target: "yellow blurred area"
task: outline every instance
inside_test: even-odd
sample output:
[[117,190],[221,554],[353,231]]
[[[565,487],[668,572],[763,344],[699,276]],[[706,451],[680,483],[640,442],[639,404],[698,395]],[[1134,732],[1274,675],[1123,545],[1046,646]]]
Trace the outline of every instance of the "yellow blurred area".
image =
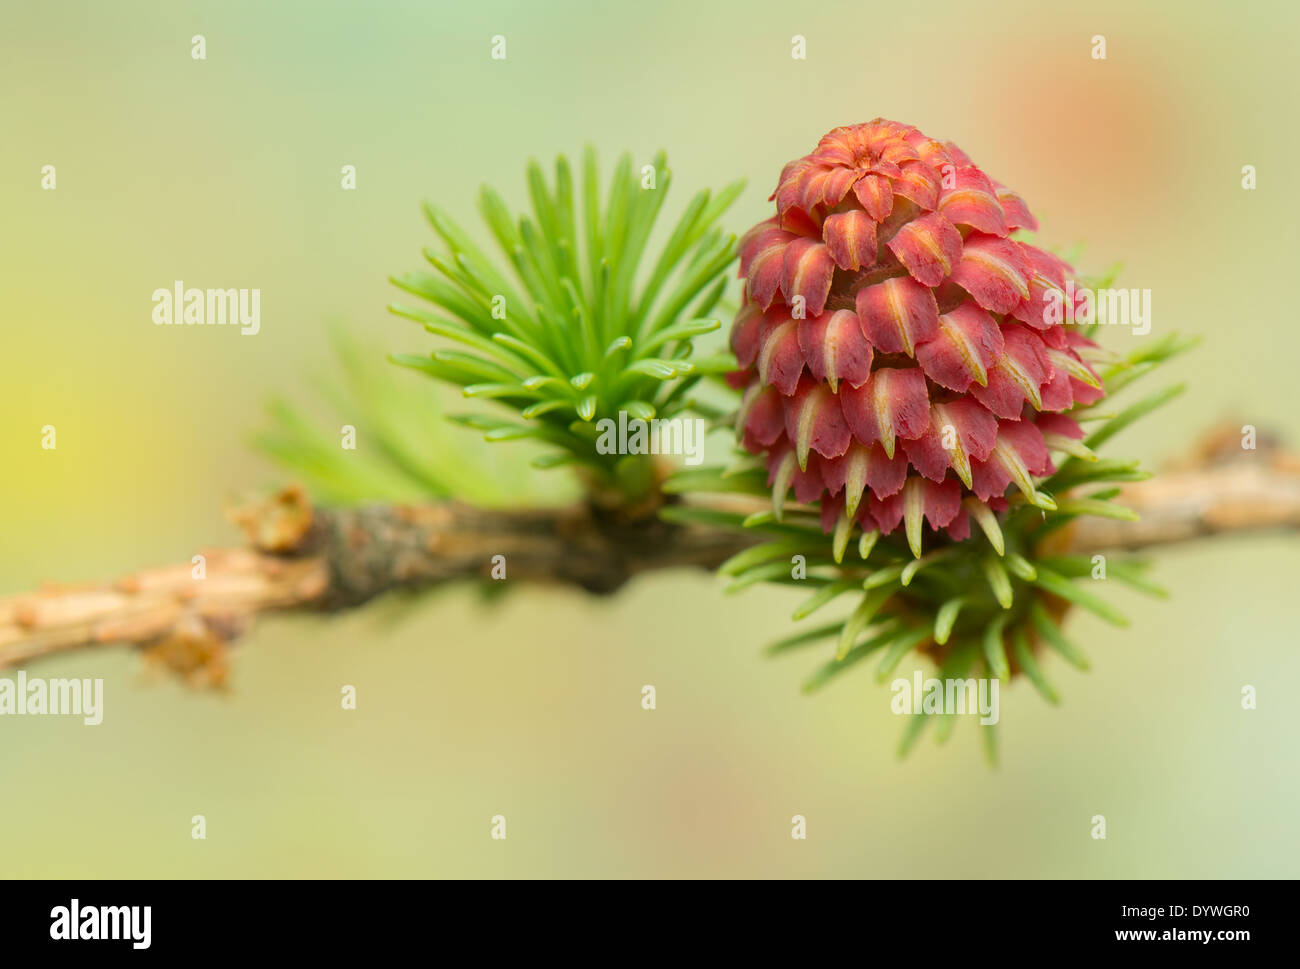
[[[727,224],[738,233],[765,216],[778,172],[832,127],[886,115],[953,142],[1030,202],[1049,246],[1083,244],[1082,271],[1123,263],[1122,284],[1153,291],[1153,339],[1175,330],[1203,336],[1203,346],[1153,380],[1190,382],[1189,394],[1107,446],[1156,466],[1221,416],[1275,430],[1300,446],[1294,373],[1300,342],[1289,285],[1298,241],[1292,187],[1298,125],[1293,49],[1300,11],[1294,4],[1095,3],[1076,8],[1005,2],[908,5],[741,3],[353,3],[6,3],[0,9],[0,595],[55,580],[99,580],[237,539],[221,513],[227,502],[284,479],[247,445],[270,395],[310,400],[309,375],[332,368],[326,325],[337,320],[383,351],[427,351],[429,335],[386,312],[390,274],[420,268],[429,233],[418,204],[432,198],[469,225],[481,182],[522,204],[524,161],[596,145],[607,168],[624,148],[638,160],[669,151],[674,215],[697,188],[750,179]],[[117,647],[30,665],[31,675],[105,678],[105,721],[98,728],[55,718],[0,718],[0,876],[1296,877],[1297,760],[1296,539],[1269,536],[1161,553],[1154,577],[1175,592],[1166,602],[1115,593],[1133,623],[1120,631],[1081,615],[1069,627],[1094,664],[1087,675],[1046,659],[1065,704],[1052,710],[1022,681],[1002,692],[1002,768],[986,770],[970,722],[940,748],[928,736],[905,763],[892,756],[902,726],[868,666],[808,698],[797,687],[822,655],[762,659],[760,646],[788,632],[797,595],[763,588],[724,598],[719,579],[687,572],[646,577],[608,602],[554,589],[518,588],[490,604],[459,588],[338,617],[264,620],[238,647],[230,696],[199,694],[143,676],[137,654]],[[153,326],[151,293],[179,279],[193,286],[260,288],[262,329]],[[1122,353],[1140,339],[1118,328],[1106,337]],[[342,685],[358,688],[358,710],[340,710]],[[357,166],[357,191],[339,190],[345,164]],[[1244,684],[1258,688],[1259,709],[1240,709]],[[808,818],[808,840],[790,839],[794,814]],[[189,838],[194,814],[207,817],[207,841]],[[507,841],[488,837],[496,814],[508,818]],[[640,708],[642,685],[657,687],[657,710]],[[1242,190],[1242,166],[1257,167],[1258,189]],[[1095,814],[1107,817],[1107,840],[1089,837]],[[40,189],[44,165],[56,166],[57,190]],[[506,61],[488,56],[496,34],[508,41]],[[57,428],[57,450],[40,448],[44,425]],[[193,35],[205,36],[207,60],[190,58]],[[791,58],[793,36],[806,37],[807,60]],[[1094,35],[1105,35],[1107,59],[1093,60]]]

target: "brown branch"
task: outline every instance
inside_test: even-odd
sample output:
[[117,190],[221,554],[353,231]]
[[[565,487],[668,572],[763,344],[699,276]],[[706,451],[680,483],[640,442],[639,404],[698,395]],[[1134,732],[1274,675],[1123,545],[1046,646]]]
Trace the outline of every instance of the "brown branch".
[[1138,523],[1094,518],[1078,519],[1073,536],[1075,551],[1137,550],[1215,536],[1300,528],[1300,456],[1284,453],[1273,443],[1260,442],[1258,450],[1243,450],[1237,426],[1225,426],[1205,436],[1193,454],[1146,481],[1125,487],[1117,500],[1139,513]]
[[[491,579],[494,556],[503,556],[508,580],[567,584],[598,594],[612,593],[639,573],[682,566],[713,568],[755,540],[734,530],[665,524],[651,513],[629,520],[588,506],[496,512],[456,503],[340,509],[313,508],[299,488],[290,488],[269,501],[234,515],[249,536],[250,547],[207,551],[201,579],[191,563],[148,570],[118,581],[74,587],[48,587],[34,593],[0,599],[0,668],[59,651],[122,642],[144,646],[147,656],[201,684],[221,684],[225,675],[225,646],[261,612],[350,609],[390,590],[425,587],[466,578]],[[1151,480],[1128,486],[1119,499],[1142,515],[1139,524],[1089,518],[1077,520],[1068,535],[1071,552],[1143,549],[1213,535],[1300,527],[1300,460],[1272,448],[1243,452],[1234,430],[1211,434],[1193,456]]]

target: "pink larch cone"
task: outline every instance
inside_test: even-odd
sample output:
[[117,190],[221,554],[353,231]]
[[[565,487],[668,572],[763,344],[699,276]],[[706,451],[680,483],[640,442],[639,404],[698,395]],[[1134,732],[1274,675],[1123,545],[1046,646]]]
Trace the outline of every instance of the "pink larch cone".
[[1101,381],[1077,352],[1091,343],[1059,322],[1073,269],[1055,255],[1010,237],[1016,229],[1038,227],[1022,198],[982,173],[959,148],[932,140],[913,127],[879,119],[836,129],[822,138],[814,152],[785,166],[774,194],[778,214],[750,230],[739,245],[745,299],[731,331],[731,345],[742,368],[730,377],[744,391],[737,427],[745,449],[765,455],[778,510],[790,488],[799,502],[820,504],[824,529],[851,520],[887,535],[904,523],[912,551],[920,555],[922,520],[958,541],[970,535],[970,515],[987,520],[1017,488],[1033,503],[1051,506],[1032,479],[1054,472],[1048,449],[1079,452],[1077,423],[1059,412],[1102,397]]

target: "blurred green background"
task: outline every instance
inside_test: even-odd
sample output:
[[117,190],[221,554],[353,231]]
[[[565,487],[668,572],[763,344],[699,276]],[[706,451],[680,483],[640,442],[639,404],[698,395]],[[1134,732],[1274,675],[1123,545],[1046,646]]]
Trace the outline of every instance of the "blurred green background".
[[[1290,295],[1296,250],[1296,4],[1091,3],[1066,9],[1030,3],[668,2],[598,8],[588,3],[4,3],[0,10],[0,418],[0,595],[52,580],[93,581],[237,540],[222,507],[284,477],[246,446],[272,393],[310,400],[309,374],[331,368],[327,324],[339,320],[383,352],[428,349],[424,333],[385,312],[388,274],[417,267],[432,238],[417,208],[428,197],[473,223],[473,193],[484,180],[523,202],[523,161],[596,144],[607,166],[623,148],[641,160],[666,147],[676,178],[671,213],[697,188],[750,179],[728,222],[738,232],[763,217],[781,164],[808,151],[828,128],[885,115],[954,141],[1031,203],[1049,245],[1087,241],[1081,270],[1125,262],[1122,284],[1153,290],[1153,338],[1178,328],[1206,342],[1156,380],[1190,379],[1193,392],[1108,446],[1156,465],[1220,416],[1276,429],[1300,444],[1294,382],[1300,339]],[[1003,767],[986,770],[971,722],[940,748],[928,737],[905,763],[892,756],[901,726],[867,668],[806,699],[797,684],[820,656],[762,660],[759,645],[786,630],[795,595],[766,589],[723,599],[718,579],[690,572],[647,577],[610,602],[563,591],[522,587],[492,606],[459,589],[332,619],[263,620],[238,648],[228,697],[144,679],[136,652],[116,647],[28,665],[32,675],[104,677],[105,723],[0,718],[0,876],[1297,877],[1297,761],[1295,537],[1219,541],[1163,553],[1155,577],[1176,591],[1170,603],[1115,592],[1134,623],[1119,632],[1081,615],[1070,626],[1094,661],[1086,676],[1047,658],[1065,705],[1052,710],[1022,681],[1002,692]],[[152,325],[150,293],[172,282],[262,289],[262,333]],[[343,683],[358,686],[359,710],[339,710]],[[58,426],[58,451],[39,449],[41,425]],[[358,190],[340,191],[341,165],[357,165]],[[1240,710],[1242,684],[1259,689],[1259,710]],[[190,817],[207,815],[208,840],[190,840]],[[508,841],[488,837],[494,814],[508,817]],[[640,709],[641,685],[657,686],[658,710]],[[492,35],[507,36],[507,60],[489,59]],[[808,818],[807,841],[790,839],[793,814]],[[1107,816],[1108,840],[1090,838],[1092,815]],[[57,166],[57,191],[39,189],[45,164]],[[190,36],[202,33],[208,59],[190,59]],[[793,35],[807,37],[807,61],[790,58]],[[1245,164],[1258,167],[1258,190],[1241,189]],[[1106,36],[1107,60],[1091,59],[1092,35]],[[1116,327],[1111,345],[1128,350],[1135,338]]]

